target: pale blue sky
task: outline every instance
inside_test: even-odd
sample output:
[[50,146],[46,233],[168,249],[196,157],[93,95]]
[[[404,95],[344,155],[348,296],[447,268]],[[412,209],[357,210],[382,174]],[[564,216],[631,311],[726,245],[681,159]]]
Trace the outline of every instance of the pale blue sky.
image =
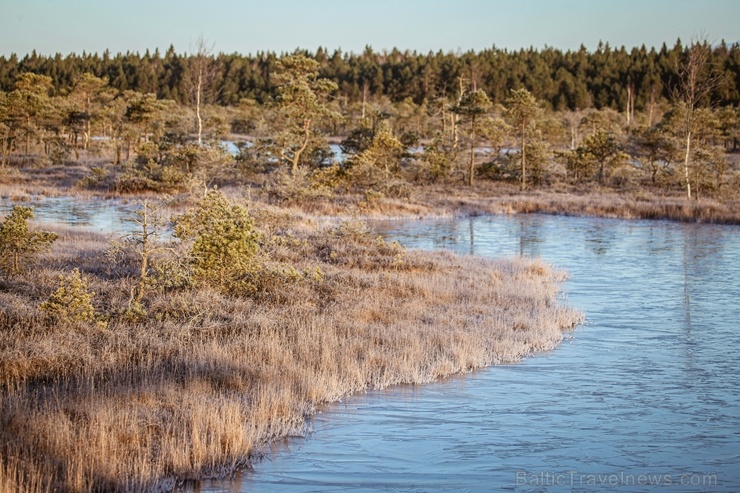
[[314,50],[319,46],[359,53],[368,44],[378,51],[395,47],[425,52],[432,51],[478,50],[493,46],[512,49],[549,46],[564,49],[577,49],[581,42],[592,51],[600,39],[614,46],[660,46],[664,41],[671,46],[679,36],[684,42],[704,31],[711,41],[740,42],[740,0],[354,0],[0,0],[0,54],[25,54],[34,49],[41,54],[80,52],[124,51],[165,50],[172,43],[178,52],[188,51],[200,34],[212,44],[216,52],[291,51],[298,47]]

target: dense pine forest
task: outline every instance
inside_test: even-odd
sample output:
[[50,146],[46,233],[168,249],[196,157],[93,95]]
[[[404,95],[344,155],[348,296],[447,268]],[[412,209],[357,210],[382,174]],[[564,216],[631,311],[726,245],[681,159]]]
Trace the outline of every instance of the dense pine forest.
[[[320,76],[337,82],[336,96],[350,102],[385,95],[394,103],[410,98],[416,105],[436,98],[457,97],[461,76],[474,89],[483,89],[494,103],[503,103],[512,89],[525,88],[555,111],[605,107],[625,112],[631,97],[637,111],[643,110],[656,99],[669,97],[671,88],[676,84],[676,72],[689,47],[678,40],[672,48],[664,44],[660,49],[612,47],[606,42],[592,52],[583,47],[575,52],[551,48],[510,51],[493,47],[479,52],[445,53],[441,51],[427,54],[397,50],[376,52],[368,46],[362,54],[346,53],[319,48],[315,53],[300,52],[320,63]],[[65,94],[82,74],[89,73],[109,81],[110,86],[118,90],[132,90],[183,103],[187,101],[187,74],[195,57],[177,53],[171,46],[163,56],[157,49],[153,52],[116,54],[77,54],[45,56],[34,53],[24,56],[0,57],[0,90],[11,91],[18,74],[28,72],[50,76],[56,93]],[[271,51],[254,55],[222,54],[215,56],[216,68],[215,86],[216,102],[222,105],[235,105],[245,98],[264,103],[276,95],[277,87],[271,77],[281,56]],[[740,45],[721,42],[712,49],[710,64],[726,76],[708,97],[724,106],[740,103]]]

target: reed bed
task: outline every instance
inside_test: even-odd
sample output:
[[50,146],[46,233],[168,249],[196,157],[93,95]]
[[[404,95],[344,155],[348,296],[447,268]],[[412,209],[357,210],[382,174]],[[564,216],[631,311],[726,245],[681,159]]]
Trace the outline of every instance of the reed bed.
[[[248,464],[270,440],[305,433],[305,418],[319,407],[356,392],[401,384],[419,384],[490,365],[512,362],[559,345],[565,332],[583,320],[581,314],[564,304],[557,287],[564,274],[537,260],[515,259],[492,261],[440,252],[409,252],[374,237],[360,226],[320,228],[274,222],[274,214],[265,214],[273,218],[273,225],[261,224],[271,240],[264,247],[273,263],[321,270],[324,277],[288,282],[277,280],[250,297],[233,296],[209,288],[154,290],[143,299],[148,317],[134,322],[121,315],[134,282],[134,265],[106,265],[107,238],[65,229],[48,258],[22,276],[0,280],[0,493],[59,491],[165,491],[184,480],[226,475]],[[89,281],[97,313],[108,315],[107,326],[91,322],[61,323],[49,321],[37,307],[53,290],[56,276],[77,267]]]
[[724,224],[740,224],[740,203],[730,200],[720,201],[712,199],[690,200],[680,197],[655,196],[647,194],[630,195],[626,194],[587,194],[581,195],[542,192],[527,194],[517,194],[489,199],[472,206],[480,213],[541,213],[563,215],[633,219],[658,219],[685,222]]
[[[504,183],[482,182],[473,187],[453,186],[449,184],[421,186],[416,187],[411,198],[404,201],[386,198],[370,203],[356,196],[354,204],[363,216],[374,218],[390,218],[463,217],[490,214],[544,213],[544,214],[632,219],[658,219],[685,222],[697,222],[723,224],[740,224],[740,197],[735,189],[719,197],[705,197],[689,200],[680,194],[641,190],[590,189],[567,186],[546,187],[522,192],[516,187]],[[318,211],[324,214],[340,214],[341,210],[328,201],[314,200],[310,203],[295,202],[293,208],[312,213]],[[345,207],[350,201],[350,197],[344,197]]]
[[[485,182],[473,187],[443,185],[414,186],[412,196],[404,200],[386,197],[368,202],[362,195],[343,195],[338,198],[325,198],[292,201],[289,206],[310,214],[338,215],[352,207],[368,218],[394,218],[464,217],[473,215],[496,214],[536,213],[560,215],[633,219],[655,219],[688,222],[723,224],[740,224],[740,198],[735,191],[720,197],[705,197],[689,200],[678,193],[666,194],[643,191],[616,191],[612,189],[592,190],[565,187],[561,190],[546,188],[521,192],[515,187],[500,183]],[[255,198],[263,203],[267,200],[256,193]]]
[[[740,224],[740,198],[737,178],[731,179],[721,191],[711,190],[703,191],[700,198],[687,199],[680,187],[630,184],[622,187],[602,187],[593,183],[575,185],[562,182],[537,186],[526,192],[520,192],[517,185],[501,181],[480,180],[474,188],[458,183],[432,184],[405,183],[403,197],[352,193],[347,191],[317,196],[292,195],[290,200],[276,201],[264,190],[263,178],[250,185],[250,199],[264,207],[269,204],[317,216],[338,216],[351,209],[368,218],[417,218],[463,216],[485,214],[540,213],[564,215],[634,219],[658,219],[675,221],[726,224]],[[78,185],[80,179],[88,174],[91,165],[108,166],[112,173],[120,171],[113,168],[104,160],[94,159],[72,166],[10,168],[0,175],[0,198],[21,202],[31,201],[39,196],[69,196],[83,199],[110,198],[128,199],[145,197],[156,198],[154,193],[123,194],[111,189],[89,189]],[[227,181],[220,185],[232,195],[244,195],[245,184]],[[733,157],[732,164],[733,170],[738,166]]]

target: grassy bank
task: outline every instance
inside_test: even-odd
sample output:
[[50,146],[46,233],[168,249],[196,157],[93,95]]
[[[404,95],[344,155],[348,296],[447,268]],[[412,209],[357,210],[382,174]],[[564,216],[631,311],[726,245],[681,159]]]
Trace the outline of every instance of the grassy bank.
[[[631,219],[655,219],[688,222],[724,224],[740,224],[740,200],[732,197],[689,200],[682,196],[674,194],[667,195],[647,192],[585,191],[577,189],[555,190],[546,189],[521,192],[514,186],[498,183],[483,183],[471,188],[447,185],[433,186],[419,186],[412,189],[411,197],[403,199],[385,197],[368,200],[365,195],[349,194],[328,198],[299,199],[283,202],[282,205],[304,213],[331,216],[345,214],[347,210],[355,210],[366,217],[378,219],[385,218],[417,219],[435,217],[463,217],[494,214],[538,213],[558,215]],[[252,191],[252,198],[267,204],[270,199]]]
[[[520,259],[491,261],[445,253],[411,252],[373,237],[358,221],[324,227],[274,211],[255,212],[274,271],[253,296],[234,296],[209,288],[152,288],[142,301],[148,316],[134,320],[125,310],[135,283],[136,262],[125,255],[112,264],[106,237],[59,228],[60,237],[45,262],[17,277],[0,279],[0,492],[33,491],[110,491],[168,489],[178,480],[225,474],[246,463],[264,442],[304,432],[305,417],[321,405],[365,389],[405,383],[416,384],[494,364],[509,362],[557,346],[565,331],[581,321],[581,315],[560,302],[557,288],[564,275],[537,261]],[[78,268],[89,283],[98,320],[89,322],[60,322],[49,319],[38,307],[55,289],[58,275]],[[309,276],[286,273],[278,265],[322,274]]]
[[458,215],[529,213],[632,219],[651,219],[722,224],[740,224],[740,200],[736,197],[728,196],[721,198],[703,198],[699,200],[689,200],[678,194],[662,194],[646,191],[629,191],[621,192],[610,190],[591,192],[577,189],[553,190],[539,190],[520,192],[512,187],[490,185],[467,191],[451,189],[447,187],[433,188],[422,194],[423,199],[435,205],[438,210],[446,210]]
[[[296,185],[277,192],[285,198],[275,198],[274,187],[267,178],[252,176],[253,180],[243,183],[225,182],[220,184],[221,188],[230,191],[232,195],[243,196],[258,204],[279,206],[314,215],[336,216],[346,214],[349,209],[370,218],[415,218],[493,214],[534,213],[632,219],[659,219],[676,221],[727,224],[740,224],[740,190],[728,188],[722,193],[690,200],[680,191],[657,188],[615,188],[592,186],[571,186],[563,184],[540,187],[521,193],[517,186],[509,183],[480,180],[474,187],[450,183],[435,185],[405,184],[402,197],[387,196],[381,193],[355,193],[344,191],[315,194]],[[35,196],[71,196],[87,199],[99,197],[128,199],[142,196],[117,193],[114,189],[105,187],[91,188],[80,186],[80,181],[90,174],[90,167],[105,165],[102,161],[94,161],[87,164],[41,168],[12,169],[0,178],[0,198],[16,201],[30,200]],[[111,170],[109,175],[114,176],[116,172]]]

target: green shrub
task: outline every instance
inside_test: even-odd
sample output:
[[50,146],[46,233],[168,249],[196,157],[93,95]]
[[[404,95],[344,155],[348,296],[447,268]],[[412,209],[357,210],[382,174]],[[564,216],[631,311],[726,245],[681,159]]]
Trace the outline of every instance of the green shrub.
[[48,249],[58,236],[51,232],[32,232],[26,220],[34,218],[33,207],[19,206],[14,206],[11,212],[0,225],[0,268],[5,273],[16,274],[22,271],[26,263],[32,260],[35,255]]
[[192,270],[189,264],[189,254],[179,255],[176,251],[173,255],[169,255],[156,259],[152,266],[151,281],[152,287],[162,292],[174,290],[192,289],[194,283]]
[[156,181],[146,177],[141,173],[134,170],[128,170],[115,179],[115,188],[116,192],[124,194],[127,193],[138,193],[146,191],[152,191],[159,192],[162,188],[160,184]]
[[225,292],[253,292],[255,288],[250,277],[259,270],[260,262],[256,259],[260,234],[254,227],[254,221],[246,207],[232,203],[220,192],[213,190],[208,192],[204,198],[200,200],[194,209],[178,217],[175,221],[175,235],[182,240],[192,240],[191,253],[194,279],[217,288]]
[[108,170],[105,168],[98,166],[90,168],[90,174],[83,177],[75,185],[80,188],[86,188],[93,189],[97,187],[106,182],[109,176]]
[[294,172],[282,169],[275,172],[266,184],[265,188],[271,198],[278,201],[287,203],[316,198],[330,198],[341,181],[342,170],[337,166],[329,166],[329,167],[312,170],[306,167],[300,167]]
[[95,317],[94,309],[91,302],[94,294],[88,290],[87,280],[81,275],[77,268],[68,276],[59,275],[59,287],[50,296],[47,301],[43,302],[39,307],[39,309],[54,318],[67,321],[80,322],[86,322],[93,321]]
[[164,139],[157,144],[149,142],[138,147],[136,159],[117,180],[116,188],[119,192],[158,191],[192,191],[196,188],[207,188],[215,180],[217,176],[234,164],[234,159],[225,149],[213,142],[201,146],[196,144],[185,144],[176,140]]

